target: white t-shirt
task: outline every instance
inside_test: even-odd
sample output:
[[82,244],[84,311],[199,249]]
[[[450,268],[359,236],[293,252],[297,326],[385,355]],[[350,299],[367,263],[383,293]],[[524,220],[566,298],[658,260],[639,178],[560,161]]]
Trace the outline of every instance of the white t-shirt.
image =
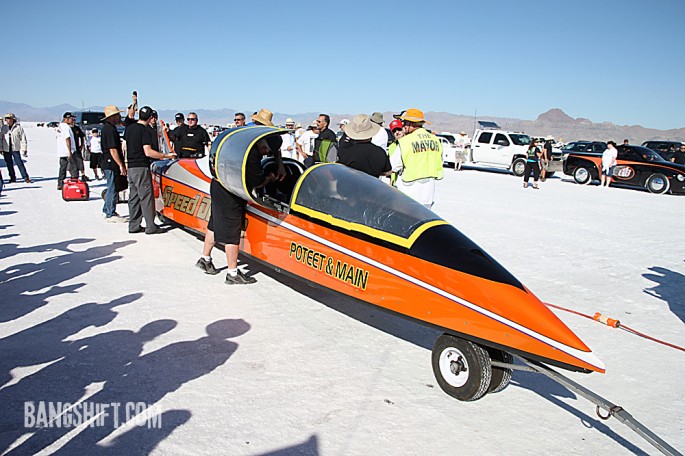
[[290,158],[297,159],[297,155],[298,155],[296,147],[295,142],[294,134],[290,133],[286,133],[281,136],[283,141],[281,148],[281,156],[284,158]]
[[381,126],[380,130],[371,138],[371,143],[376,145],[382,148],[386,151],[387,151],[387,147],[388,135],[385,129]]
[[89,143],[90,153],[93,154],[102,153],[101,144],[101,138],[98,136],[91,136]]
[[[410,182],[403,182],[401,174],[397,179],[395,184],[398,189],[418,202],[430,209],[434,202],[436,179],[432,178],[426,178],[420,179]],[[402,171],[404,167],[400,145],[398,144],[396,149],[390,157],[391,166],[393,171],[396,172]]]
[[608,148],[603,152],[602,159],[602,168],[605,170],[609,170],[610,167],[615,164],[617,157],[617,148]]
[[301,146],[303,151],[307,156],[311,156],[312,154],[314,139],[318,137],[318,134],[313,132],[312,130],[306,130],[300,137],[296,142]]
[[57,135],[56,138],[56,145],[57,153],[59,157],[69,157],[69,151],[66,144],[66,139],[70,137],[71,143],[71,153],[75,152],[75,142],[72,130],[70,126],[67,123],[63,122],[59,124],[56,130]]

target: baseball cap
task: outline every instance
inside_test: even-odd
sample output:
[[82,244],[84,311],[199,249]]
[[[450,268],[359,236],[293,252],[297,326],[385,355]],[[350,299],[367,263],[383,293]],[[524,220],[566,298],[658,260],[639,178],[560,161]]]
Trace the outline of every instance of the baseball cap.
[[143,106],[139,111],[139,119],[144,121],[149,119],[152,116],[153,112],[152,108],[148,106]]
[[63,119],[65,119],[72,118],[73,116],[71,112],[65,112],[63,115]]
[[345,119],[347,118],[343,119],[339,122],[339,125],[348,125],[350,123],[349,119]]
[[184,114],[179,112],[175,114],[175,119],[177,120],[181,120],[185,119]]

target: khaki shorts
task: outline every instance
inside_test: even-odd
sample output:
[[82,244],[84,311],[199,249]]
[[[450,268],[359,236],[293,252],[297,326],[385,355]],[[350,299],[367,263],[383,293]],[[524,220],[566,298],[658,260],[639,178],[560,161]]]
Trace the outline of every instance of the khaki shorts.
[[540,164],[541,162],[541,170],[548,170],[549,166],[549,161],[547,160],[541,159]]

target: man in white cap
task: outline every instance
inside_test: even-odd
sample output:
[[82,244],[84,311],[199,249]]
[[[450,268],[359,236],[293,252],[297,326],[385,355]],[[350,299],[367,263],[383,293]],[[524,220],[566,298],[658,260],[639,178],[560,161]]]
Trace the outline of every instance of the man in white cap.
[[372,139],[382,128],[377,124],[371,121],[368,115],[364,114],[358,114],[353,118],[352,122],[347,125],[345,132],[350,138],[354,140],[354,144],[348,147],[343,148],[338,151],[338,162],[368,174],[374,177],[378,177],[382,175],[389,175],[391,171],[391,165],[387,154],[382,148],[372,143]]
[[57,190],[61,190],[68,170],[71,178],[75,178],[79,175],[74,172],[75,167],[72,163],[73,159],[73,155],[76,149],[75,142],[71,126],[74,122],[74,118],[70,112],[64,112],[62,121],[56,129],[56,148],[59,158],[59,167],[57,183]]
[[345,148],[350,146],[354,144],[354,140],[351,139],[346,133],[346,126],[350,123],[349,119],[344,118],[339,122],[339,126],[341,133],[340,137],[338,141],[338,149]]
[[281,136],[283,141],[281,148],[281,154],[282,158],[288,158],[297,159],[297,149],[296,149],[294,133],[295,123],[292,118],[287,118],[285,124],[286,127],[289,131]]
[[16,182],[16,177],[14,168],[15,163],[22,177],[27,184],[32,182],[25,167],[21,156],[27,157],[27,143],[26,136],[22,127],[17,122],[16,116],[12,113],[7,113],[4,118],[5,124],[1,128],[1,138],[0,146],[9,172],[10,182]]
[[405,135],[399,139],[397,147],[391,158],[392,171],[398,173],[396,184],[397,188],[423,205],[430,209],[434,203],[435,181],[443,178],[442,144],[437,137],[423,128],[424,124],[429,122],[424,118],[424,113],[418,109],[412,108],[405,111],[399,118],[403,122]]

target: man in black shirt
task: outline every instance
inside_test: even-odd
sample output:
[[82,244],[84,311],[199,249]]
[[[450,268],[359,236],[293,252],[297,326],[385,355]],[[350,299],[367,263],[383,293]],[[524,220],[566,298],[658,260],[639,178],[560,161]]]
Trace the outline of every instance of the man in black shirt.
[[[203,256],[197,261],[196,266],[208,274],[214,275],[219,272],[212,263],[211,253],[216,242],[223,243],[227,260],[227,272],[225,283],[229,285],[236,284],[251,284],[256,282],[255,278],[246,276],[236,268],[239,251],[240,235],[243,224],[246,201],[225,189],[216,179],[212,179],[210,186],[211,208],[211,214],[203,246]],[[256,143],[248,153],[245,168],[246,185],[251,189],[262,187],[276,180],[283,180],[285,174],[280,153],[280,147],[282,143],[280,136],[272,136],[266,139],[262,138]],[[272,174],[265,175],[261,165],[261,158],[273,151],[279,166],[277,175]]]
[[106,179],[107,187],[103,211],[108,222],[123,222],[126,221],[115,212],[115,200],[117,192],[116,183],[119,176],[125,176],[127,171],[123,156],[121,140],[116,127],[121,123],[121,111],[115,106],[111,105],[104,108],[105,117],[103,119],[103,127],[101,133],[102,161],[102,168]]
[[71,127],[75,143],[75,150],[72,157],[70,173],[77,176],[80,172],[81,178],[84,182],[88,181],[85,171],[83,153],[85,146],[85,142],[86,136],[82,130],[78,125],[72,125]]
[[541,160],[541,181],[544,182],[546,178],[547,171],[549,167],[549,163],[552,161],[553,155],[552,156],[554,138],[549,136],[545,138],[545,142],[543,148],[543,154]]
[[371,143],[372,137],[378,133],[381,127],[377,124],[371,121],[368,115],[364,114],[359,114],[354,117],[351,123],[347,125],[345,132],[354,142],[351,146],[343,148],[338,151],[338,162],[350,167],[364,172],[374,177],[378,177],[381,175],[389,175],[391,172],[391,165],[387,153],[380,147]]
[[189,126],[185,122],[185,118],[183,114],[179,112],[175,116],[176,127],[172,130],[169,131],[169,140],[173,143],[174,147],[174,151],[177,152],[177,143],[187,130]]
[[319,152],[324,151],[320,154],[325,156],[329,153],[327,149],[333,145],[337,146],[337,138],[334,132],[329,128],[330,122],[330,117],[326,114],[320,114],[317,119],[316,122],[320,132],[314,143],[314,150],[312,155],[314,159],[314,163],[321,161]]
[[182,130],[176,135],[175,146],[175,152],[179,158],[199,158],[205,156],[205,149],[210,143],[210,139],[209,135],[205,129],[198,125],[198,117],[196,113],[190,112],[187,119],[188,123],[187,129]]
[[685,144],[682,144],[679,149],[679,150],[674,153],[671,159],[671,161],[678,164],[685,165]]
[[[160,159],[173,158],[174,154],[164,154],[152,148],[154,134],[149,125],[153,110],[148,106],[144,106],[139,111],[139,119],[137,123],[131,125],[126,128],[125,137],[127,145],[127,162],[129,189],[129,197],[128,201],[129,211],[129,233],[138,233],[143,231],[147,234],[159,233],[160,229],[154,222],[155,213],[152,180],[150,169],[150,159]],[[141,223],[144,217],[146,225],[143,229]]]

